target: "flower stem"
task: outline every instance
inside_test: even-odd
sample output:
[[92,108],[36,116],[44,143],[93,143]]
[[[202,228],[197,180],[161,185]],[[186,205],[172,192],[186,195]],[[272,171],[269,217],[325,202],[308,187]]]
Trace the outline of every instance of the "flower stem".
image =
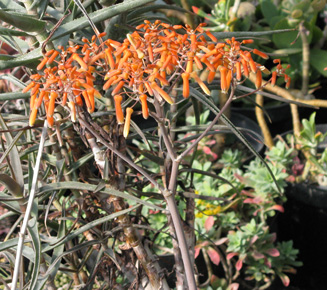
[[262,95],[258,93],[257,95],[256,93],[256,102],[258,106],[255,107],[255,112],[258,123],[262,131],[264,138],[265,143],[268,147],[269,149],[273,147],[274,145],[274,143],[269,129],[267,125],[266,121],[264,117],[264,113],[262,107],[263,109],[264,104],[264,100]]

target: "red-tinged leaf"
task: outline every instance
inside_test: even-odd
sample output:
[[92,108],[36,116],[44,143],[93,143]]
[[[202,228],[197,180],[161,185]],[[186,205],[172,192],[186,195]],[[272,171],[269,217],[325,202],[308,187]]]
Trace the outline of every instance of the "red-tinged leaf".
[[204,225],[206,232],[210,232],[209,231],[212,227],[214,224],[214,218],[213,216],[209,216],[206,220]]
[[243,266],[243,260],[241,259],[239,259],[236,264],[236,270],[239,271],[240,271]]
[[192,6],[192,9],[195,14],[198,14],[199,8],[195,6]]
[[262,199],[258,197],[254,197],[256,198],[246,198],[243,202],[243,203],[254,204],[258,204],[262,203]]
[[256,235],[252,237],[250,241],[250,245],[253,245],[258,239],[259,238],[258,235]]
[[223,244],[229,240],[227,239],[229,238],[226,237],[222,238],[215,242],[215,246],[216,244],[218,246]]
[[244,200],[243,203],[250,204],[251,204],[255,203],[253,198],[248,198]]
[[201,248],[199,247],[195,247],[194,250],[194,258],[196,259],[200,253]]
[[244,183],[244,177],[236,173],[234,173],[234,177],[240,181],[242,183]]
[[271,256],[273,257],[277,257],[280,256],[280,252],[275,248],[271,248],[271,249],[266,250],[266,253]]
[[278,273],[278,275],[280,278],[282,282],[285,287],[288,287],[290,283],[290,280],[288,276],[283,273]]
[[281,212],[284,213],[284,209],[283,206],[279,205],[275,205],[273,206],[267,209],[269,210],[267,211],[272,210],[276,210]]
[[269,242],[274,243],[276,241],[277,237],[276,233],[271,233],[269,238],[268,241]]
[[211,248],[210,247],[207,251],[207,253],[209,257],[213,264],[217,265],[218,266],[220,262],[220,257],[217,251]]
[[265,260],[264,264],[270,268],[271,268],[271,263],[266,257]]
[[226,257],[227,260],[229,260],[238,255],[238,253],[237,253],[231,252],[233,253],[228,253]]
[[265,257],[266,256],[261,253],[255,250],[252,254],[253,258],[256,260],[262,259],[265,258]]
[[239,284],[237,283],[233,283],[229,285],[227,289],[228,290],[238,290],[239,288]]

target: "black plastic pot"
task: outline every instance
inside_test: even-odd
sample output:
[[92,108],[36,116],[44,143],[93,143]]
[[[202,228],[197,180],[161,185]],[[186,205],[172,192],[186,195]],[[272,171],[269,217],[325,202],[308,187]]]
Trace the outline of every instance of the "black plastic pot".
[[[243,115],[235,113],[232,113],[231,117],[231,121],[236,127],[240,128],[241,132],[254,149],[254,150],[260,154],[263,152],[265,146],[263,142],[263,138],[261,130],[258,124],[249,118]],[[226,149],[231,144],[237,142],[241,142],[231,131],[226,138]],[[254,157],[253,153],[249,152],[249,156],[244,163],[249,163]],[[250,150],[247,147],[246,150]]]
[[[287,201],[284,205],[285,212],[277,217],[278,228],[278,232],[277,236],[280,241],[294,240],[294,248],[299,249],[299,255],[298,260],[303,261],[303,266],[299,268],[297,273],[291,280],[291,285],[295,285],[301,290],[323,290],[327,289],[326,283],[327,263],[327,231],[326,227],[327,223],[327,187],[302,183],[297,184],[289,184],[285,191],[287,197]],[[327,124],[317,125],[317,131],[324,133],[327,131]],[[322,152],[327,146],[327,140],[321,143],[319,148]]]

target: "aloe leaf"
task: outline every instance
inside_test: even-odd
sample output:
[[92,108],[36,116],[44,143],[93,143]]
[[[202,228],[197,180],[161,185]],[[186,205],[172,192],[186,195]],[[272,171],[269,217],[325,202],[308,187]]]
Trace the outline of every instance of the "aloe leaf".
[[[18,238],[14,238],[0,243],[0,252],[2,252],[8,249],[15,249],[18,243]],[[30,260],[33,264],[34,262],[34,255],[33,251],[30,247],[26,246],[24,246],[23,249],[23,256]],[[24,242],[26,243],[30,243],[31,241],[32,240],[27,238]]]
[[45,28],[46,22],[41,20],[36,19],[33,17],[29,16],[26,14],[15,12],[13,11],[7,12],[3,10],[0,10],[0,19],[5,22],[12,25],[17,28],[21,29],[26,32],[40,32],[44,30]]
[[[42,195],[43,193],[56,190],[67,189],[83,190],[92,191],[92,192],[96,191],[97,185],[88,184],[79,182],[67,181],[69,182],[61,182],[48,184],[44,186],[39,189],[38,196]],[[145,206],[151,207],[157,209],[155,210],[165,211],[164,209],[153,204],[140,199],[132,195],[130,195],[112,188],[106,188],[100,191],[102,192],[111,195],[117,196],[122,198],[136,202]]]
[[[299,106],[306,107],[314,109],[318,108],[314,106],[309,104],[305,104],[299,101],[286,99],[282,97],[269,93],[261,91],[260,90],[260,94],[264,96],[284,103],[294,104]],[[242,91],[250,93],[255,91],[252,89],[242,85],[237,85],[237,89],[241,90]]]
[[142,149],[141,154],[144,156],[148,159],[152,161],[153,162],[154,162],[159,165],[162,166],[164,165],[164,159],[157,156],[149,153],[148,151],[143,150]]
[[151,11],[162,9],[176,10],[177,11],[184,13],[191,13],[183,8],[173,5],[158,4],[156,5],[152,5],[139,8],[134,10],[128,14],[128,18],[130,19],[134,19],[134,18],[139,16],[144,13]]
[[[21,162],[17,148],[15,144],[20,136],[18,133],[13,141],[12,135],[11,135],[9,131],[4,133],[6,139],[8,146],[8,150],[10,147],[9,155],[11,166],[12,167],[14,176],[13,175],[14,180],[19,184],[23,191],[24,185],[24,180]],[[1,114],[0,115],[0,123],[1,127],[5,130],[9,130]]]
[[81,227],[75,231],[69,234],[63,239],[62,238],[59,242],[54,240],[54,244],[48,245],[43,248],[42,252],[46,252],[53,249],[58,246],[63,244],[71,240],[84,232],[89,230],[101,224],[110,220],[112,220],[122,215],[126,214],[140,206],[141,205],[136,205],[134,206],[126,209],[109,215],[93,221]]
[[47,272],[43,275],[47,276],[51,274],[51,273],[55,273],[55,268],[58,267],[59,269],[60,261],[64,256],[65,256],[74,252],[79,251],[84,248],[87,247],[88,247],[101,243],[101,240],[91,240],[93,241],[88,241],[81,244],[78,244],[72,248],[63,252],[62,250],[62,253],[56,257],[48,268]]
[[[140,6],[153,2],[155,0],[140,0],[136,1],[133,0],[129,1],[125,1],[121,3],[108,7],[99,10],[95,12],[89,14],[90,19],[95,23],[97,23],[108,19],[116,15],[123,13]],[[89,23],[86,17],[82,17],[64,24],[58,28],[51,39],[53,40],[59,38],[63,36],[82,29],[88,26]]]
[[94,156],[93,152],[92,152],[85,155],[80,158],[70,166],[69,171],[65,173],[65,175],[69,175],[83,165],[94,158]]
[[12,200],[10,200],[7,198],[9,198],[8,195],[7,195],[2,192],[0,192],[0,199],[2,200],[1,203],[6,207],[10,209],[10,210],[20,214],[21,212],[21,210],[18,201]]
[[[24,132],[25,131],[21,131],[19,132],[18,132],[14,139],[11,142],[7,147],[6,151],[3,154],[0,159],[0,165],[8,155],[9,153],[9,156],[14,147],[16,143]],[[18,150],[16,156],[15,152],[10,156],[10,160],[18,155]],[[10,166],[12,163],[13,162],[10,162]],[[20,185],[23,186],[23,183]],[[14,177],[16,180],[15,176]],[[7,133],[9,133],[8,131]]]
[[39,48],[32,50],[32,51],[19,56],[11,60],[4,60],[6,61],[1,60],[0,63],[0,70],[2,70],[15,67],[25,65],[23,66],[27,66],[31,65],[33,67],[37,64],[39,59],[42,57],[41,48]]
[[20,80],[11,74],[2,74],[1,76],[0,74],[0,79],[6,80],[21,88],[24,88],[25,86],[25,84]]
[[32,273],[30,281],[30,289],[34,289],[38,279],[40,266],[41,256],[41,245],[40,238],[38,230],[38,224],[37,220],[38,216],[38,209],[37,204],[38,200],[37,198],[33,200],[32,210],[31,214],[32,218],[29,220],[27,228],[31,237],[34,251],[34,264]]
[[4,93],[0,94],[0,101],[12,100],[23,99],[27,99],[31,96],[30,95],[29,93],[13,92],[11,93]]
[[30,48],[30,47],[26,41],[17,36],[5,35],[0,35],[0,40],[6,43],[13,49],[20,52],[20,53],[24,53],[28,51]]
[[[48,268],[47,272],[49,272],[50,279],[54,279],[59,268],[60,264],[61,258],[60,258],[64,251],[64,244],[61,245],[56,247],[53,252],[51,259],[51,264]],[[66,222],[63,218],[59,223],[59,228],[58,232],[57,239],[60,240],[66,235]],[[63,211],[62,217],[65,217],[65,211]]]
[[[8,240],[1,243],[0,244],[0,252],[4,251],[4,250],[12,248],[16,246],[17,246],[18,240],[18,238],[15,238]],[[27,242],[26,240],[25,242]]]
[[142,138],[143,142],[150,148],[151,148],[151,146],[148,141],[143,132],[136,123],[132,120],[131,119],[131,124],[134,129],[138,135]]
[[290,32],[294,32],[294,29],[279,29],[279,30],[259,31],[251,32],[253,31],[229,32],[213,32],[213,35],[219,39],[224,39],[234,37],[257,37],[270,35],[284,33]]
[[302,48],[285,48],[281,49],[275,50],[273,52],[273,56],[275,56],[279,57],[284,56],[286,57],[290,55],[300,53],[302,52]]
[[21,186],[12,178],[9,175],[5,174],[0,174],[0,182],[4,184],[11,193],[16,197],[22,197],[23,195],[23,191]]
[[17,2],[10,0],[0,0],[0,8],[10,10],[24,12],[26,13],[26,9],[21,5],[20,6]]
[[0,35],[4,35],[19,36],[30,36],[30,34],[27,34],[29,33],[23,31],[19,31],[17,30],[4,27],[0,27]]

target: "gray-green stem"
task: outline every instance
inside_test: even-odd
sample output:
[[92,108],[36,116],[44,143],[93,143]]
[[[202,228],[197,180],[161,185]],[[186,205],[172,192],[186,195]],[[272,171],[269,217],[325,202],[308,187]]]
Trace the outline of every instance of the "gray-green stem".
[[31,190],[30,191],[28,203],[26,209],[24,216],[23,222],[19,234],[19,238],[17,246],[15,264],[13,276],[11,287],[11,290],[16,290],[20,265],[22,256],[23,245],[28,223],[32,208],[34,198],[35,198],[36,189],[37,185],[37,181],[42,154],[44,146],[46,134],[47,134],[47,127],[48,125],[46,120],[42,132],[42,133],[40,142],[36,161],[34,169],[34,174],[33,174]]
[[308,31],[304,25],[302,21],[299,26],[299,29],[302,42],[302,87],[301,91],[302,91],[304,97],[308,94],[309,81],[310,59],[310,49],[307,34]]
[[185,156],[189,154],[191,150],[195,148],[202,139],[203,137],[207,135],[207,134],[213,127],[216,124],[223,113],[230,104],[232,102],[234,93],[234,89],[233,86],[229,97],[225,104],[218,114],[216,116],[209,126],[206,129],[189,147],[175,159],[181,161]]

